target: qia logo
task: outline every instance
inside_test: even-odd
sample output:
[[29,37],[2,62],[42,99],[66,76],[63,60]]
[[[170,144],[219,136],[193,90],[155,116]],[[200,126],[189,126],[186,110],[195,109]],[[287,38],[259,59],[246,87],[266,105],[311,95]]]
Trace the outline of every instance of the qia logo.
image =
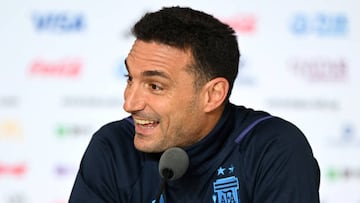
[[340,13],[319,13],[311,15],[301,13],[294,15],[290,24],[290,29],[293,34],[302,36],[305,35],[314,34],[320,36],[344,36],[348,33],[349,27],[349,21],[347,15]]
[[[235,176],[229,176],[231,177],[226,177],[217,179],[213,184],[214,194],[212,198],[214,203],[241,203],[238,196],[239,186],[239,182],[237,177]],[[217,170],[217,174],[219,177],[231,174],[233,174],[235,169],[233,165],[229,166],[231,167],[224,167],[220,166]]]

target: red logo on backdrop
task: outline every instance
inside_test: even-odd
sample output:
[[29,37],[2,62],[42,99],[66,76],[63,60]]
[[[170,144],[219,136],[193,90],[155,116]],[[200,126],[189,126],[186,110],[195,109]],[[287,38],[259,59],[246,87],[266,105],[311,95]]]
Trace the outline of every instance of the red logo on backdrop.
[[0,163],[0,175],[20,176],[21,176],[25,174],[27,168],[25,163],[12,164],[8,164]]
[[41,59],[36,59],[30,66],[30,74],[33,75],[43,76],[62,77],[76,77],[80,75],[83,64],[81,60],[77,59],[63,59],[55,61],[49,61]]
[[241,15],[234,16],[230,18],[224,19],[222,19],[222,21],[230,26],[238,33],[254,33],[256,30],[256,26],[257,20],[255,16],[250,14],[249,15],[239,14]]

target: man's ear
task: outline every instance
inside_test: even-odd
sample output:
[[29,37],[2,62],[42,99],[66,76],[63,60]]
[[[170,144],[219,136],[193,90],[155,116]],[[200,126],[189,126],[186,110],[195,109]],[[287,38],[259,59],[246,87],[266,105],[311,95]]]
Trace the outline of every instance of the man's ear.
[[204,87],[205,92],[204,103],[205,101],[204,107],[204,111],[206,112],[210,112],[216,109],[223,104],[223,103],[227,96],[229,89],[229,85],[228,81],[224,78],[220,77],[213,79],[206,83]]

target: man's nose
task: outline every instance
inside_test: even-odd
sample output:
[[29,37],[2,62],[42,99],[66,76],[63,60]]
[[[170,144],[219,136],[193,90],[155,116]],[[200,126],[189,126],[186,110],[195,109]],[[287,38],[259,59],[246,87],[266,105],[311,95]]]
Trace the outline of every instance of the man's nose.
[[126,88],[124,94],[124,102],[123,107],[126,112],[131,113],[142,110],[145,108],[145,101],[146,99],[144,94],[140,87],[133,84],[134,85],[128,86]]

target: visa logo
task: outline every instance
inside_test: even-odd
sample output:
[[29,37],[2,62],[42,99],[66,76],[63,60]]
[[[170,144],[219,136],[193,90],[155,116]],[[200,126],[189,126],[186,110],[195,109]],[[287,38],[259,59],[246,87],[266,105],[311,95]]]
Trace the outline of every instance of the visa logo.
[[60,33],[79,32],[84,30],[85,28],[85,19],[83,15],[78,13],[61,12],[59,13],[35,13],[32,18],[33,23],[36,30],[40,32],[51,32]]
[[331,36],[342,36],[346,35],[349,29],[349,20],[345,14],[333,14],[319,13],[314,15],[298,14],[294,16],[291,20],[290,25],[290,29],[293,34],[302,36],[305,35]]

